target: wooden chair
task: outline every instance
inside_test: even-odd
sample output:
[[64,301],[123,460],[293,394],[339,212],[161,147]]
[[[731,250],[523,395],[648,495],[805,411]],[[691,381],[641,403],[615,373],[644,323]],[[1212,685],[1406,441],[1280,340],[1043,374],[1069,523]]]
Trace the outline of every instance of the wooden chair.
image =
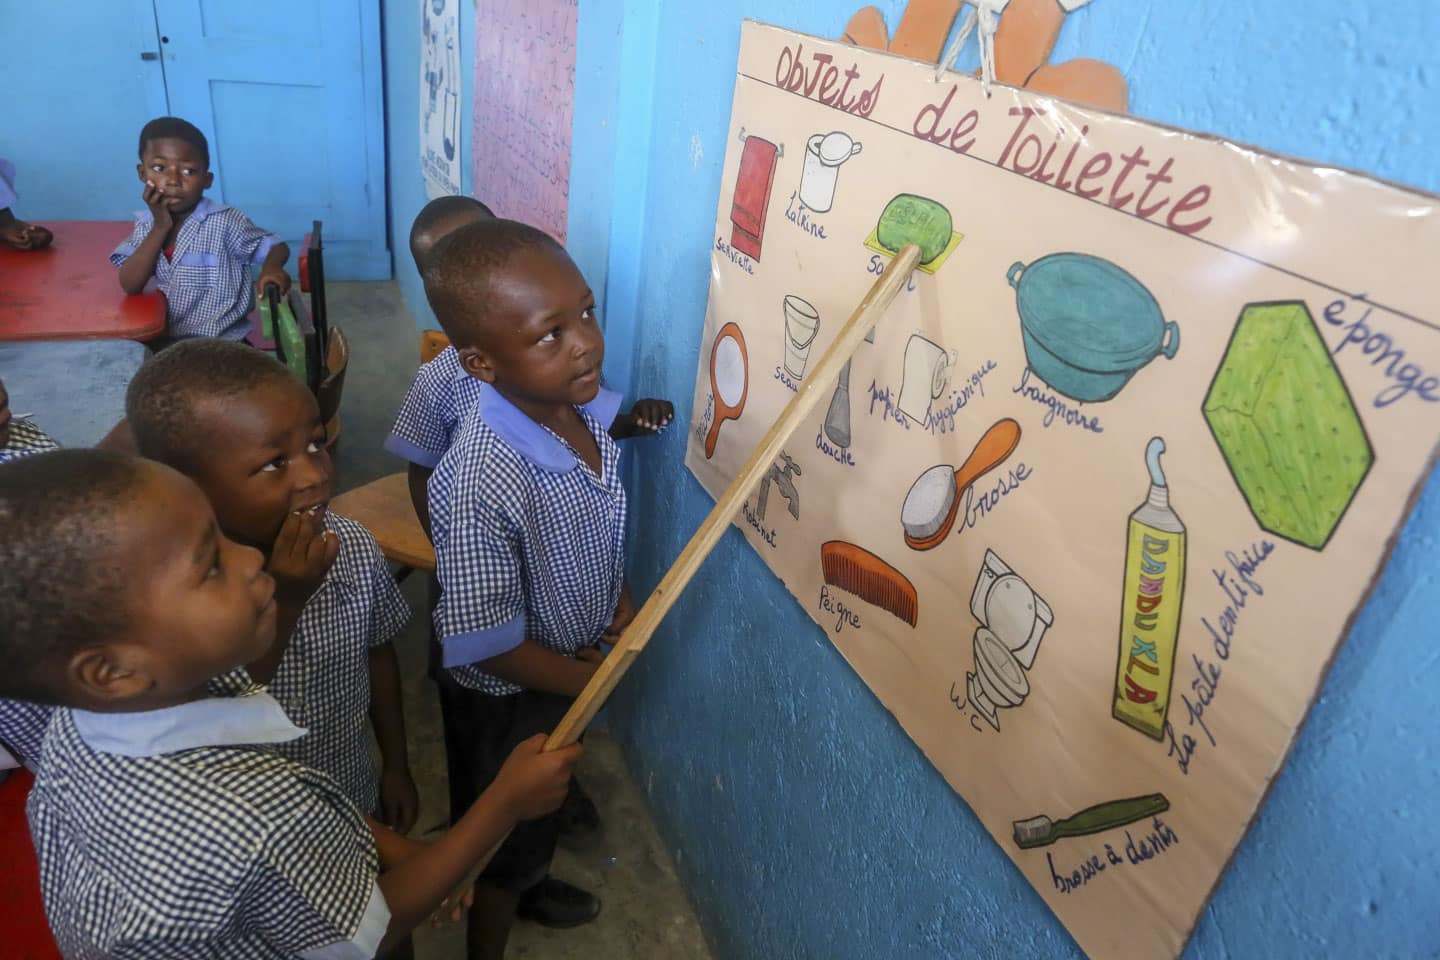
[[[335,512],[360,522],[371,531],[387,560],[400,565],[395,579],[402,579],[415,569],[434,572],[436,560],[433,547],[421,526],[410,497],[407,472],[402,471],[386,476],[333,498],[330,505]],[[427,362],[444,349],[448,342],[443,333],[427,330],[422,333],[420,347],[421,363]],[[343,352],[348,354],[341,331],[332,327],[331,358]],[[322,400],[322,415],[325,408]]]

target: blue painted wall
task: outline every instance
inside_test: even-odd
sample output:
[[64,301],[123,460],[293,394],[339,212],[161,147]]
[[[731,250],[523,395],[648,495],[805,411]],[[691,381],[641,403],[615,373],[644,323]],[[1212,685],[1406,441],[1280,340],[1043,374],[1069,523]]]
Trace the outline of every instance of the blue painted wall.
[[[626,681],[609,712],[721,958],[1069,958],[1079,950],[995,844],[737,533],[724,539]],[[1369,607],[1342,652],[1287,766],[1198,929],[1187,958],[1440,956],[1440,762],[1440,723],[1434,710],[1440,597],[1432,573],[1440,567],[1440,482],[1431,482]],[[592,77],[600,57],[613,79],[577,87],[577,124],[615,132],[575,144],[574,164],[608,164],[614,190],[575,190],[570,213],[571,247],[607,255],[609,378],[635,395],[675,397],[683,421],[631,458],[631,576],[639,590],[653,586],[712,504],[682,465],[742,16],[834,37],[862,0],[714,0],[710,3],[581,0],[580,76]],[[1440,124],[1434,120],[1440,72],[1440,15],[1432,1],[1193,4],[1162,0],[1101,0],[1071,17],[1055,57],[1096,56],[1120,65],[1131,82],[1134,113],[1440,191]],[[901,3],[880,3],[893,28]]]
[[151,0],[32,2],[4,0],[0,4],[0,42],[5,52],[6,90],[0,110],[0,156],[13,160],[18,169],[19,216],[34,219],[127,219],[142,204],[135,171],[138,133],[146,121],[167,111],[161,61],[140,61],[139,52],[160,50]]

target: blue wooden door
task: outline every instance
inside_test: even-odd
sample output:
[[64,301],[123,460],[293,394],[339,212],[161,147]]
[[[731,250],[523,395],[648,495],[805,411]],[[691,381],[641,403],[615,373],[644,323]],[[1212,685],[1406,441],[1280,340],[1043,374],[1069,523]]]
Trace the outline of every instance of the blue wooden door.
[[325,221],[326,273],[330,279],[387,279],[391,269],[386,237],[383,98],[379,0],[154,0],[170,112],[197,125],[209,138],[215,183],[210,195],[245,211],[253,221],[287,239],[294,253],[289,268],[293,275],[300,240],[315,218]]

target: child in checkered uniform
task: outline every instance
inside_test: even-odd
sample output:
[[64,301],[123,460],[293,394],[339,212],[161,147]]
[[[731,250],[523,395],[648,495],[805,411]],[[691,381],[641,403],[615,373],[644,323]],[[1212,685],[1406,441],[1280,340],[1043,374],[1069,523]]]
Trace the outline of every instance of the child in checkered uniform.
[[[139,294],[153,277],[167,300],[166,342],[195,337],[215,337],[238,340],[248,333],[247,315],[255,306],[255,291],[274,283],[284,296],[291,282],[284,268],[290,248],[275,235],[256,226],[240,210],[208,199],[203,192],[213,184],[207,140],[198,128],[180,118],[164,117],[148,122],[140,133],[138,175],[144,186],[142,197],[147,209],[138,212],[130,236],[109,256],[126,294]],[[252,290],[251,264],[260,264],[260,277]]]
[[0,384],[0,464],[58,448],[58,444],[28,418],[16,418],[9,406],[9,396],[2,381]]
[[201,489],[170,467],[108,451],[78,450],[43,454],[0,469],[0,650],[0,695],[56,705],[28,806],[48,920],[64,956],[252,960],[293,957],[368,958],[385,951],[444,902],[467,872],[516,821],[558,807],[578,750],[543,755],[539,737],[517,750],[495,783],[450,832],[430,846],[414,843],[365,818],[330,777],[281,757],[265,746],[290,742],[306,734],[263,689],[251,687],[231,698],[207,695],[209,680],[264,657],[276,634],[275,580],[265,571],[263,555],[224,536]]
[[[623,581],[625,494],[618,475],[618,448],[606,429],[613,419],[617,397],[599,387],[604,348],[592,293],[563,248],[548,235],[512,220],[483,219],[458,228],[436,247],[425,266],[426,293],[455,348],[460,366],[476,383],[476,400],[429,480],[428,491],[441,594],[433,616],[445,668],[439,685],[452,787],[474,793],[489,783],[508,747],[536,732],[552,730],[602,661],[598,642],[614,639],[635,614]],[[554,816],[525,825],[514,833],[481,875],[469,929],[471,956],[500,957],[516,912],[550,926],[569,926],[592,920],[600,908],[596,897],[548,875],[559,826]]]
[[[430,532],[427,492],[428,478],[449,446],[463,416],[475,406],[479,384],[463,370],[453,343],[420,367],[402,403],[391,432],[384,444],[385,449],[408,462],[408,479],[412,501],[424,530]],[[451,195],[432,199],[414,219],[408,243],[417,269],[423,276],[428,255],[442,239],[466,224],[495,217],[486,205],[469,196]],[[605,425],[614,439],[652,435],[663,430],[673,418],[673,404],[661,399],[639,399],[629,413],[618,413],[620,397],[601,386],[610,416]]]
[[[277,578],[280,630],[277,641],[236,683],[263,682],[293,720],[310,731],[306,737],[278,748],[283,755],[333,776],[357,806],[405,834],[414,825],[419,801],[408,766],[398,666],[393,643],[411,614],[372,535],[360,524],[327,511],[333,473],[316,400],[309,390],[270,355],[230,341],[201,339],[182,342],[156,356],[136,373],[127,392],[126,413],[139,453],[187,473],[209,497],[225,535],[265,552],[269,572]],[[379,771],[372,762],[367,734],[367,710],[382,752]]]

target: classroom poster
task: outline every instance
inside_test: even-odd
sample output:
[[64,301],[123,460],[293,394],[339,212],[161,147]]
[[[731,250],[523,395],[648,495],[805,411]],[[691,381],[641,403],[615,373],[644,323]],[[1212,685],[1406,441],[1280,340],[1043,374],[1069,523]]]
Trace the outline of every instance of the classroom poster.
[[460,111],[461,91],[458,8],[461,0],[420,0],[421,12],[420,103],[420,137],[421,165],[428,198],[461,193],[460,156]]
[[[1440,241],[1436,199],[1370,178],[997,86],[988,100],[975,79],[880,53],[748,22],[743,28],[686,464],[713,495],[721,492],[798,389],[826,392],[735,523],[973,811],[1091,957],[1176,957],[1259,806],[1434,460],[1440,423],[1440,313],[1432,262]],[[836,383],[810,384],[807,372],[904,242],[919,244],[922,264]]]
[[577,0],[476,0],[476,70],[472,140],[473,185],[474,195],[501,216],[531,223],[565,243],[566,236],[577,28]]

